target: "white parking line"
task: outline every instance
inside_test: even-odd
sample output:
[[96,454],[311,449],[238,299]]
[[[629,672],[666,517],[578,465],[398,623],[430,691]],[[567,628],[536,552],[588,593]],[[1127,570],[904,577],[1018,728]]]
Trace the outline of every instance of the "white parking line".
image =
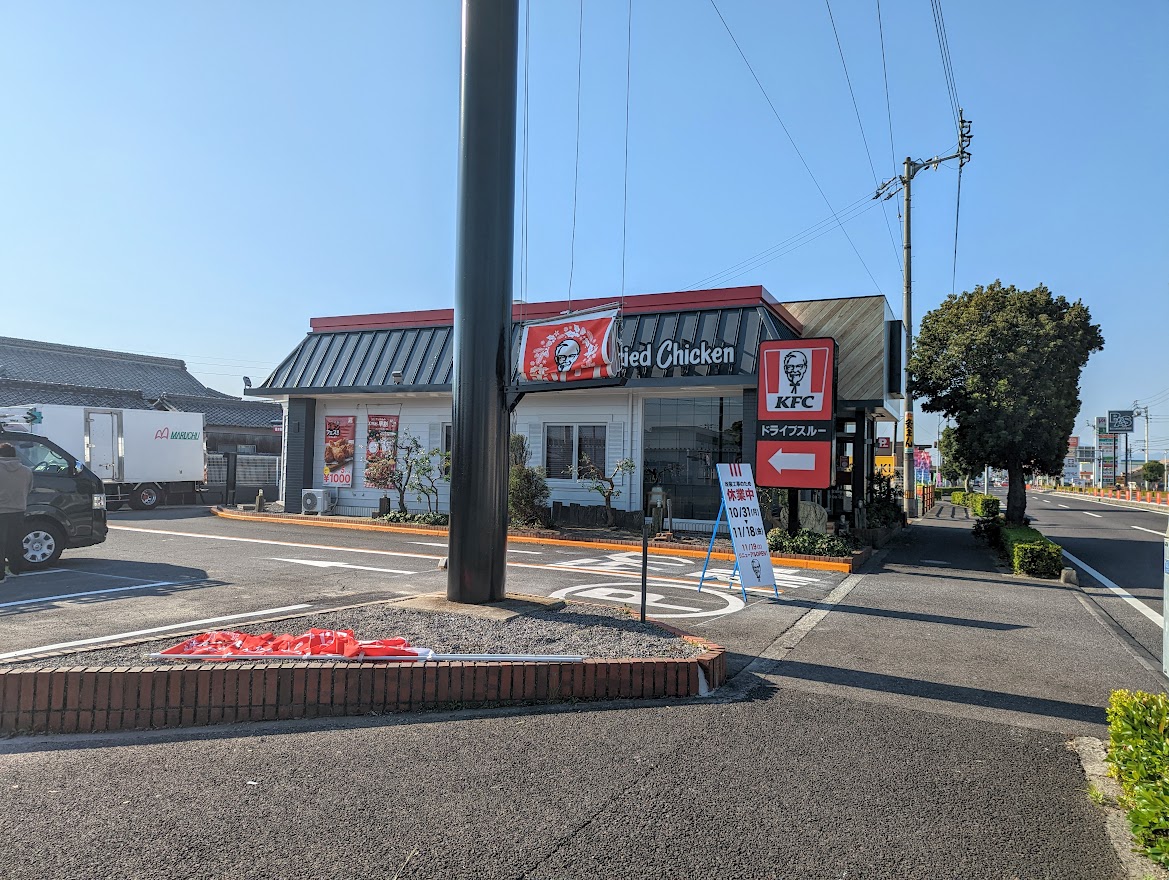
[[413,571],[363,566],[343,562],[284,558],[273,558],[274,561],[280,561],[321,568],[337,568],[406,575],[418,573]]
[[310,604],[294,605],[199,620],[81,640],[54,644],[19,650],[0,654],[0,660],[14,658],[27,655],[87,645],[96,645],[104,642],[117,641],[144,635],[184,629],[193,629],[212,624],[311,608]]
[[1081,511],[1087,515],[1096,518],[1102,518],[1102,515],[1086,511]]
[[145,584],[65,594],[0,603],[0,608],[4,608],[78,598],[90,596],[139,590],[156,587],[176,585],[184,582],[155,582]]
[[1163,615],[1159,614],[1126,591],[1118,586],[1109,579],[1068,552],[1064,549],[1061,554],[1074,564],[1078,566],[1100,582],[1147,618],[1158,626],[1163,628],[1164,624]]
[[[415,545],[435,547],[440,548],[444,550],[448,549],[448,543],[432,542],[411,541],[407,543]],[[514,549],[509,547],[506,552],[527,555],[543,555],[543,551],[535,551]]]
[[415,545],[434,547],[440,548],[446,550],[448,545],[444,542],[434,542],[412,541],[408,542],[409,543]]
[[1051,504],[1049,503],[1051,503],[1049,499],[1045,498],[1040,499],[1045,503]]
[[1068,506],[1068,505],[1063,504],[1059,504],[1058,506],[1065,509],[1069,509]]
[[27,571],[23,571],[18,575],[14,575],[14,577],[25,577],[69,571],[66,569],[39,569],[41,570]]
[[437,555],[347,547],[240,537],[140,528],[121,526],[108,526],[112,530],[116,530],[161,535],[259,544],[356,553],[434,560],[443,558]]

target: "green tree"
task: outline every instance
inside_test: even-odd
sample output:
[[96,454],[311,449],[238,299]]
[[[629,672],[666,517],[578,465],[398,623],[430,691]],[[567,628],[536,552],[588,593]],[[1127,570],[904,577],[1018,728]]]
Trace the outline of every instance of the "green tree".
[[632,473],[636,468],[636,462],[629,458],[623,459],[617,462],[612,473],[608,475],[600,468],[592,462],[587,454],[581,454],[581,460],[579,481],[588,484],[589,489],[598,493],[603,497],[606,509],[607,525],[611,527],[615,524],[615,517],[612,505],[613,498],[621,496],[621,490],[617,489],[615,484],[618,477],[623,474]]
[[1162,479],[1165,472],[1165,468],[1161,461],[1148,461],[1143,464],[1141,471],[1142,479],[1147,483],[1159,483]]
[[972,474],[978,469],[977,465],[966,458],[963,450],[959,448],[957,428],[948,425],[942,431],[939,443],[939,451],[941,458],[940,472],[943,479],[951,483],[962,482],[965,490],[969,492],[969,481]]
[[1078,380],[1091,353],[1103,349],[1104,340],[1084,303],[1054,296],[1043,284],[1030,291],[995,283],[950,296],[937,308],[924,316],[908,367],[910,392],[922,401],[922,411],[942,413],[957,422],[956,443],[963,458],[1007,470],[1009,483],[1006,519],[1011,524],[1022,525],[1026,509],[1025,482],[1027,473],[1059,474],[1080,405]]
[[508,495],[508,511],[510,524],[520,526],[543,525],[547,510],[547,504],[550,493],[542,467],[532,468],[527,465],[530,458],[530,451],[527,439],[523,435],[511,434],[509,441],[509,455],[510,461]]

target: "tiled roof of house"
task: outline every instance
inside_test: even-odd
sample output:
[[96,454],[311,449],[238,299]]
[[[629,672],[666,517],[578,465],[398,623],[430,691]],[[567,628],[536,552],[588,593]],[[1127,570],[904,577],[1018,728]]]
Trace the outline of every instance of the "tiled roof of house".
[[30,403],[137,409],[171,408],[179,411],[204,413],[207,427],[269,428],[282,415],[279,405],[236,398],[205,386],[187,371],[182,360],[71,346],[5,337],[0,337],[0,407]]
[[5,337],[0,337],[0,381],[11,380],[96,388],[131,390],[153,398],[165,393],[233,399],[229,395],[207,388],[186,370],[185,363],[181,360]]

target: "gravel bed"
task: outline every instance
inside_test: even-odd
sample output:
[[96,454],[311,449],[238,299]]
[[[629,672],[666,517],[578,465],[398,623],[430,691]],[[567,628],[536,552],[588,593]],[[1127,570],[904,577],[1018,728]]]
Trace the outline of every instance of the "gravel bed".
[[[239,625],[236,631],[258,634],[267,632],[300,634],[310,628],[350,629],[361,639],[404,637],[413,645],[444,653],[571,654],[591,658],[642,657],[691,658],[704,650],[650,623],[645,624],[615,608],[570,603],[560,610],[539,610],[504,621],[488,620],[457,614],[399,609],[387,602],[350,609],[303,616],[265,624]],[[124,666],[169,665],[175,661],[156,660],[146,655],[179,643],[183,638],[173,635],[163,639],[123,646],[81,651],[47,659],[6,661],[11,665],[22,663],[41,666]]]

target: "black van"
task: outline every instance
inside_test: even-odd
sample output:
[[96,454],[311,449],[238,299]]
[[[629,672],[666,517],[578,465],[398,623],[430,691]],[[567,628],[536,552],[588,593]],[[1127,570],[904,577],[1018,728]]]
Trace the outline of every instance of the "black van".
[[34,475],[33,490],[28,502],[23,540],[23,565],[27,571],[49,565],[57,560],[64,549],[94,545],[103,542],[107,538],[106,500],[102,481],[79,461],[51,441],[33,434],[7,431],[0,425],[0,443],[12,444],[20,461],[32,469]]

